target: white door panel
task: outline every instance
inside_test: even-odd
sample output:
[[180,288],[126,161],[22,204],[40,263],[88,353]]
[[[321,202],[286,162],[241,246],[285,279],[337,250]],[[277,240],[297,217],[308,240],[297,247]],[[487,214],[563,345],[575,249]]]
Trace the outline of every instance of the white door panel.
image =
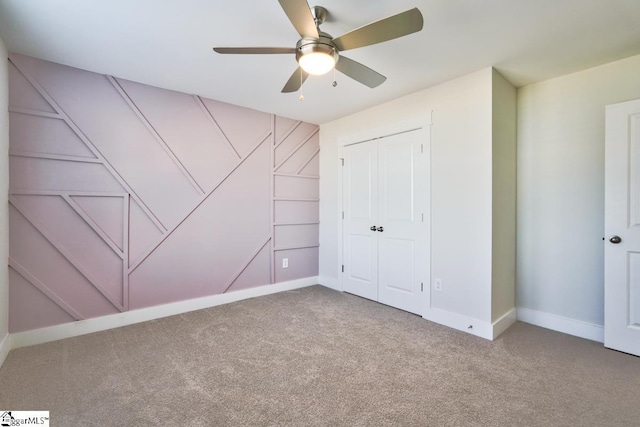
[[425,158],[420,139],[416,137],[416,132],[408,132],[381,139],[379,143],[378,169],[379,173],[379,223],[385,230],[379,234],[379,302],[418,314],[422,312],[421,297],[421,283],[428,282],[422,275],[418,267],[429,262],[426,249],[427,241],[427,234],[423,216],[426,205],[423,201],[427,194],[423,188],[428,167],[421,161]]
[[379,149],[380,154],[379,161],[381,192],[381,202],[382,216],[386,221],[407,222],[412,222],[414,218],[414,146],[406,133],[384,139],[380,144]]
[[629,316],[628,326],[632,327],[640,327],[640,253],[636,252],[633,252],[629,254]]
[[[404,239],[381,237],[384,243],[380,245],[380,260],[385,259],[385,261],[380,263],[380,282],[384,284],[385,290],[387,293],[391,290],[405,294],[414,295],[415,270],[415,249],[413,239]],[[381,292],[381,298],[380,302],[385,302]]]
[[372,261],[375,261],[375,239],[369,235],[358,235],[352,232],[349,236],[350,255],[347,264],[350,267],[348,271],[350,278],[363,282],[371,283],[375,282],[375,267]]
[[[607,106],[606,117],[605,172],[605,317],[604,321],[605,343],[606,347],[640,356],[640,100]],[[614,236],[618,236],[621,242],[616,243]]]
[[377,183],[373,178],[377,173],[377,154],[375,145],[357,144],[344,149],[344,181],[343,185],[344,201],[344,232],[343,241],[346,261],[344,265],[343,286],[345,291],[370,299],[377,300],[378,292],[377,285],[378,277],[377,267],[378,245],[375,232],[369,228],[377,222]]

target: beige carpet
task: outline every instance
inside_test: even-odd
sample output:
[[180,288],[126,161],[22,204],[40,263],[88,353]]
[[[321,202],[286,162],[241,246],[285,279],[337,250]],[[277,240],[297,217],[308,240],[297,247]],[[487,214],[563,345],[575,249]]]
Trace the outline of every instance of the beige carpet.
[[50,410],[52,426],[234,426],[247,425],[416,426],[640,426],[640,358],[604,349],[602,345],[518,322],[494,343],[425,321],[419,317],[346,294],[315,286],[76,338],[12,351],[0,371],[0,410]]

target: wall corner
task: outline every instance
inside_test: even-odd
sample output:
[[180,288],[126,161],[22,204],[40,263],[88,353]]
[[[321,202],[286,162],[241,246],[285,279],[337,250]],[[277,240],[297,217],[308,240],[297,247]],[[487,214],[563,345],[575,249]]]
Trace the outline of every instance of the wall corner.
[[512,324],[500,319],[515,319],[515,315],[504,317],[506,313],[515,313],[516,251],[516,148],[517,144],[516,123],[516,88],[499,73],[496,69],[492,68],[492,217],[492,253],[491,320],[503,324]]
[[0,338],[0,367],[10,348],[9,344],[8,325],[9,321],[8,284],[8,242],[9,238],[8,227],[8,196],[9,177],[8,168],[9,128],[8,105],[9,100],[8,89],[8,52],[2,40],[0,39],[0,159]]

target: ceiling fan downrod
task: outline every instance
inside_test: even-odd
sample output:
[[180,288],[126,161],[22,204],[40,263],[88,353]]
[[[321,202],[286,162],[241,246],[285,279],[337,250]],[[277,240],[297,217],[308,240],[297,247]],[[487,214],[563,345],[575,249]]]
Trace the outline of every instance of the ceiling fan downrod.
[[319,32],[319,28],[322,23],[325,22],[328,15],[327,9],[323,7],[319,6],[314,6],[311,8],[311,12],[315,23],[318,30]]

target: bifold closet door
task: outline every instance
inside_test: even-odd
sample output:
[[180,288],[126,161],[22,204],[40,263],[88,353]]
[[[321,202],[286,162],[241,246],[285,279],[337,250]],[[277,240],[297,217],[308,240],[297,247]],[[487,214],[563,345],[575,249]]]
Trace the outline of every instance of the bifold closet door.
[[426,200],[428,193],[428,165],[418,133],[413,131],[382,138],[378,140],[344,147],[344,214],[343,235],[344,265],[343,286],[345,291],[411,312],[421,314],[421,292],[425,278],[429,261],[427,232],[425,220]]

